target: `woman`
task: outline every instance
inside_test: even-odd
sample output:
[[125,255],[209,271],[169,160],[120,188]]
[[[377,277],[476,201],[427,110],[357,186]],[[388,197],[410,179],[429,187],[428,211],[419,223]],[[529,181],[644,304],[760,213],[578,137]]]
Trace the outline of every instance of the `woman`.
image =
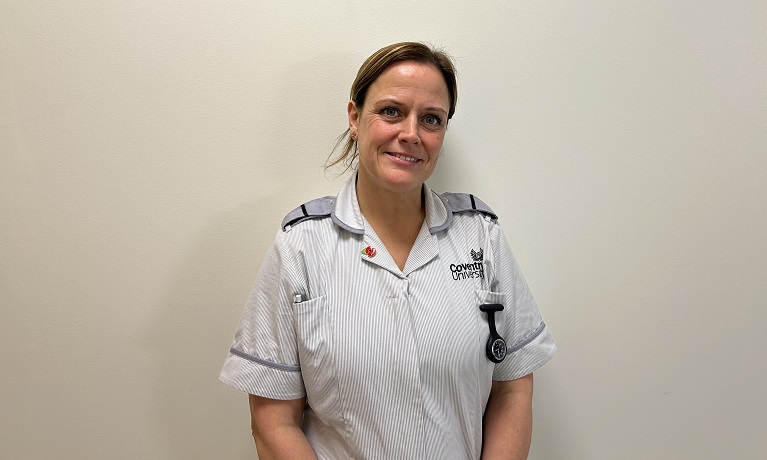
[[454,114],[457,95],[454,66],[446,55],[417,42],[392,44],[376,52],[363,64],[351,89],[345,149],[335,163],[356,164],[356,171],[336,197],[325,197],[303,205],[287,215],[261,270],[220,378],[223,382],[249,393],[253,433],[260,459],[514,459],[527,457],[532,429],[532,372],[553,357],[556,348],[492,211],[472,194],[435,194],[425,183],[437,164],[449,118]]

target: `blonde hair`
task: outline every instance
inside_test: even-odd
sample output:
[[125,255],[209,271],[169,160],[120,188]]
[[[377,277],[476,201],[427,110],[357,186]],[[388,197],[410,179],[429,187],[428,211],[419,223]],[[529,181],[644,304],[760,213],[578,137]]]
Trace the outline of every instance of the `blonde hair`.
[[[438,50],[419,42],[402,42],[389,45],[377,51],[365,60],[360,68],[352,85],[350,93],[350,98],[360,110],[364,104],[366,95],[369,88],[373,83],[387,68],[396,63],[406,61],[413,61],[432,65],[440,71],[444,78],[447,86],[450,100],[448,115],[448,120],[454,115],[457,99],[457,90],[456,71],[451,58],[443,50]],[[356,140],[350,136],[350,130],[348,129],[337,138],[336,144],[325,165],[326,169],[342,163],[345,171],[352,167],[358,155]],[[330,158],[342,143],[343,147],[340,154],[334,158]]]

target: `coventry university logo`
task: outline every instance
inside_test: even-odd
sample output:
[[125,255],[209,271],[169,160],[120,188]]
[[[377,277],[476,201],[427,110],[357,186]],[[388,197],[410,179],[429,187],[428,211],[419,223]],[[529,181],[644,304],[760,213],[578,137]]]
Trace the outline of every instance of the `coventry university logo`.
[[484,278],[483,255],[483,249],[481,248],[477,251],[471,249],[470,254],[472,261],[470,262],[449,265],[454,280],[464,280],[470,278]]

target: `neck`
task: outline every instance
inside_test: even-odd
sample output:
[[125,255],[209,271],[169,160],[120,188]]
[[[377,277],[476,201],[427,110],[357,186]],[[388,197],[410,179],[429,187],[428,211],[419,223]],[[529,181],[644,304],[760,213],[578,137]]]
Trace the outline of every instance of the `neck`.
[[422,194],[423,186],[419,187],[411,192],[399,194],[379,187],[374,187],[358,176],[356,187],[359,206],[362,213],[390,254],[400,270],[404,270],[406,262],[423,224],[425,217],[425,206]]
[[398,193],[378,187],[373,187],[363,179],[358,177],[356,188],[360,210],[371,225],[378,231],[377,227],[384,226],[394,229],[411,228],[415,227],[419,229],[425,217],[425,205],[423,199],[422,186],[414,190],[402,193]]

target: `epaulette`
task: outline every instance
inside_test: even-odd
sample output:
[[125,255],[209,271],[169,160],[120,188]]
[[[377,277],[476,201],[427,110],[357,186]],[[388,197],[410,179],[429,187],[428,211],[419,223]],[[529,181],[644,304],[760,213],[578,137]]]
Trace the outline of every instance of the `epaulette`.
[[335,203],[335,196],[327,196],[315,199],[301,205],[293,210],[285,216],[282,222],[282,227],[283,231],[287,231],[292,227],[301,222],[312,219],[317,219],[329,217],[334,209]]
[[498,217],[497,216],[488,205],[478,198],[471,194],[463,193],[458,193],[446,192],[440,194],[448,209],[450,211],[455,214],[470,212],[478,212],[486,216],[490,217],[492,221],[497,221]]

